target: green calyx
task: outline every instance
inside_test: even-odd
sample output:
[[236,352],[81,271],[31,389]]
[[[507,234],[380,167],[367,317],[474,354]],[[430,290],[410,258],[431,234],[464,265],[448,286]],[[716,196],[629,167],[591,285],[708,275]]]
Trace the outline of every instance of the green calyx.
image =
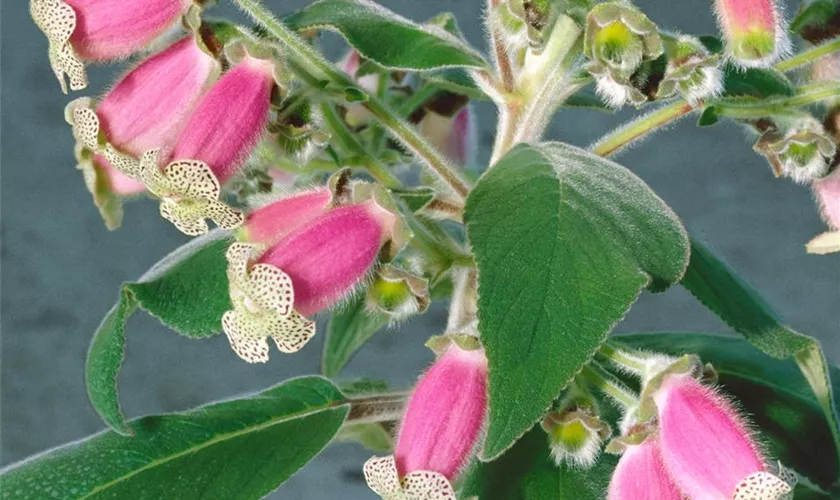
[[612,78],[618,80],[628,80],[644,61],[655,59],[663,53],[663,44],[656,25],[643,13],[631,5],[620,2],[610,2],[596,5],[590,12],[587,21],[584,44],[584,53],[590,60],[590,72],[593,68],[598,73],[609,72]]

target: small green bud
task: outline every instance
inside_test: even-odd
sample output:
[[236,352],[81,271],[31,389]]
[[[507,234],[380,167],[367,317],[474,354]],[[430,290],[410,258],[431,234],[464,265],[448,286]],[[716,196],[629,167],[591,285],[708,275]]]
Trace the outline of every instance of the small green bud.
[[428,287],[428,281],[421,277],[390,264],[386,264],[379,269],[368,291],[368,306],[399,320],[418,313],[424,312],[430,303]]
[[693,105],[705,99],[712,98],[720,94],[723,89],[723,75],[720,66],[720,56],[711,54],[696,38],[688,36],[681,36],[666,44],[666,53],[668,57],[668,62],[665,74],[659,85],[657,98],[669,97],[678,93]]
[[602,442],[609,438],[612,433],[610,426],[589,410],[583,409],[576,409],[571,411],[549,413],[542,423],[542,427],[547,434],[552,457],[558,466],[563,462],[567,462],[572,465],[585,468],[594,464],[600,451]]
[[831,137],[819,122],[810,117],[788,126],[786,133],[775,129],[764,133],[754,145],[754,149],[766,157],[770,163],[774,173],[777,177],[781,176],[788,177],[799,183],[809,183],[827,174],[830,164],[836,153],[837,147]]

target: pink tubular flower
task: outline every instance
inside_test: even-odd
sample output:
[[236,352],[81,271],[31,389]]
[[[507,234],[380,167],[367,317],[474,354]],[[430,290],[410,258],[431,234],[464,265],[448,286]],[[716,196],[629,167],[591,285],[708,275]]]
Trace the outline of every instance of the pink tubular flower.
[[101,61],[121,59],[141,50],[175,23],[194,4],[192,0],[30,0],[30,11],[35,22],[48,37],[50,44],[50,61],[64,91],[66,92],[65,74],[69,76],[71,89],[78,90],[87,86],[87,79],[82,60]]
[[457,165],[462,166],[468,165],[474,156],[475,148],[475,131],[474,116],[470,106],[466,106],[457,113],[454,117],[450,118],[439,115],[432,111],[428,111],[419,125],[421,134]]
[[409,399],[393,457],[372,457],[365,463],[364,474],[369,487],[385,500],[399,500],[408,498],[455,499],[455,494],[451,482],[466,463],[478,439],[487,409],[487,362],[483,349],[467,350],[452,342],[441,356],[421,378]]
[[297,228],[307,223],[327,210],[332,199],[332,195],[328,188],[317,188],[312,190],[299,193],[278,200],[256,209],[248,214],[243,225],[244,237],[247,241],[255,242],[267,245],[272,245]]
[[451,481],[467,461],[480,433],[487,407],[486,385],[487,381],[487,361],[482,349],[467,351],[453,343],[422,377],[414,389],[408,403],[395,450],[395,458],[397,470],[401,477],[413,471],[433,471],[441,474]]
[[626,446],[611,479],[607,496],[608,500],[679,500],[683,498],[678,488],[671,479],[665,467],[658,442],[656,436],[649,436],[639,444]]
[[780,499],[790,492],[790,486],[784,481],[770,474],[764,458],[738,413],[721,395],[702,385],[688,374],[670,374],[665,377],[660,388],[653,396],[658,412],[659,436],[663,461],[676,485],[692,500],[713,500],[728,499],[757,487],[775,494],[756,498]]
[[304,316],[309,316],[334,305],[349,293],[367,274],[376,260],[381,246],[388,235],[389,229],[393,222],[393,215],[381,209],[373,201],[360,204],[335,208],[293,231],[269,249],[259,258],[258,263],[271,265],[281,270],[291,278],[295,295],[295,310]]
[[715,0],[718,21],[727,41],[727,49],[734,62],[745,67],[767,67],[789,50],[789,41],[780,10],[775,0]]
[[261,244],[234,243],[227,252],[230,295],[233,308],[223,316],[222,325],[234,352],[249,363],[268,362],[268,337],[272,338],[282,352],[291,353],[299,350],[315,335],[315,323],[306,317],[335,304],[350,292],[368,273],[377,259],[381,245],[389,238],[395,216],[379,207],[372,199],[363,203],[335,208],[297,227],[260,255]]
[[840,169],[834,169],[836,170],[825,177],[814,182],[813,187],[815,195],[820,205],[822,214],[824,219],[833,230],[840,231]]
[[80,99],[68,106],[67,117],[74,127],[74,136],[93,156],[93,163],[83,167],[100,186],[100,195],[105,191],[122,197],[144,192],[145,186],[137,180],[139,157],[148,150],[156,149],[169,150],[207,85],[218,73],[217,61],[202,49],[196,39],[190,35],[147,59],[125,75],[96,107],[88,99]]
[[197,160],[207,164],[221,185],[234,176],[262,135],[267,122],[274,82],[274,67],[271,61],[245,56],[243,60],[222,77],[204,96],[178,139],[172,155],[173,160]]

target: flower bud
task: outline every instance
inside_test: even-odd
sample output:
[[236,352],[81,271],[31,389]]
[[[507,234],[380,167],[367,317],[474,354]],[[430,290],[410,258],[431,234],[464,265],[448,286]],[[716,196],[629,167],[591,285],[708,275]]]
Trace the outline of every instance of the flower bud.
[[430,303],[428,281],[422,277],[390,264],[386,264],[379,269],[368,291],[367,299],[368,307],[379,312],[384,313],[394,320],[400,320],[425,311]]
[[710,54],[697,38],[686,36],[679,36],[675,41],[666,44],[666,52],[668,56],[668,62],[665,74],[659,85],[658,98],[669,97],[678,93],[694,106],[704,99],[713,98],[721,94],[723,90],[723,74],[721,69],[719,56]]
[[656,435],[649,435],[637,444],[624,442],[622,455],[613,473],[610,483],[607,496],[607,500],[636,500],[640,499],[673,500],[681,500],[683,496],[668,474],[663,459]]
[[67,89],[65,74],[70,78],[70,89],[79,90],[88,86],[83,60],[106,61],[124,58],[141,50],[165,31],[193,5],[192,0],[30,0],[30,12],[35,22],[48,38],[50,63],[65,93]]
[[[450,483],[467,462],[480,434],[487,408],[487,361],[482,349],[466,350],[453,341],[443,354],[421,378],[410,396],[393,457],[370,459],[365,465],[365,476],[369,486],[384,499],[401,498],[400,493],[412,498],[455,498]],[[437,490],[441,493],[452,492],[450,496],[424,496]]]
[[139,175],[139,156],[151,149],[169,150],[208,83],[218,75],[218,65],[215,59],[204,51],[197,39],[190,35],[144,61],[120,80],[98,105],[88,98],[77,99],[66,108],[66,120],[73,125],[73,132],[82,147],[89,152],[81,156],[93,161],[80,162],[80,167],[100,190],[92,191],[109,227],[116,227],[120,224],[116,211],[103,209],[102,201],[107,198],[118,204],[119,197],[144,192],[145,186],[135,178]]
[[469,165],[474,158],[476,145],[474,117],[471,107],[468,105],[460,110],[454,117],[446,117],[438,114],[431,110],[428,110],[419,125],[420,133],[433,145],[455,164],[462,167]]
[[[771,474],[757,444],[753,439],[741,417],[728,401],[712,389],[702,385],[689,374],[670,373],[665,376],[653,396],[658,414],[659,438],[663,460],[673,480],[683,493],[695,500],[716,500],[732,498],[759,498],[771,500],[785,499],[792,497],[792,488],[786,481]],[[767,496],[758,496],[759,491]],[[748,496],[749,492],[757,496]]]
[[600,451],[601,443],[611,435],[611,428],[596,415],[585,409],[576,409],[572,411],[549,413],[542,423],[542,427],[548,435],[552,458],[558,466],[565,461],[573,465],[587,468],[594,464]]
[[787,34],[787,29],[778,5],[775,0],[715,0],[715,6],[718,23],[726,39],[728,54],[737,65],[744,67],[768,67],[787,52],[790,44]]
[[662,42],[656,25],[634,6],[621,2],[598,3],[590,12],[587,21],[584,43],[584,53],[590,60],[587,69],[596,79],[596,89],[612,107],[619,107],[628,102],[638,105],[646,101],[646,97],[633,85],[631,78],[642,66],[644,62],[658,58],[663,52]]
[[798,183],[808,183],[825,175],[829,167],[829,162],[833,159],[837,149],[835,144],[819,122],[809,117],[791,125],[784,134],[776,129],[764,133],[755,144],[754,149],[764,155],[770,163],[775,175],[788,177]]
[[327,188],[318,188],[289,196],[267,204],[250,212],[246,218],[242,228],[244,240],[265,245],[272,245],[296,229],[302,226],[327,211],[333,196]]

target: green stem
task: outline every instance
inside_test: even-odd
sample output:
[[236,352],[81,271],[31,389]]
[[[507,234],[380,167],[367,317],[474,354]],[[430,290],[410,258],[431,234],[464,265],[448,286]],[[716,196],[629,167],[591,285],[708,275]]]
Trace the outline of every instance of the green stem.
[[643,360],[626,351],[619,346],[611,342],[606,342],[599,350],[599,354],[616,364],[633,372],[642,373],[647,369]]
[[608,157],[635,141],[651,133],[657,129],[691,112],[694,108],[684,100],[680,99],[626,124],[614,130],[599,140],[592,146],[591,151],[599,156]]
[[320,107],[323,116],[326,122],[335,135],[342,148],[349,152],[353,153],[360,157],[364,162],[366,168],[375,179],[389,189],[400,189],[402,185],[401,181],[382,163],[370,154],[349,130],[340,118],[331,104],[327,103],[322,103]]
[[400,107],[399,112],[400,116],[407,119],[428,100],[441,90],[439,86],[435,84],[429,83],[421,87]]
[[397,421],[401,419],[404,412],[405,405],[409,395],[408,391],[382,394],[363,398],[350,399],[351,408],[345,425]]
[[[420,158],[422,163],[436,173],[461,199],[466,199],[470,189],[468,182],[463,178],[456,168],[449,163],[446,158],[426,142],[415,129],[405,122],[375,96],[369,96],[369,100],[362,104],[387,127],[394,137],[400,141]],[[327,79],[343,87],[353,87],[357,85],[352,79],[328,62],[320,53],[297,36],[293,31],[276,19],[274,15],[261,4],[260,0],[231,0],[253,19],[264,27],[286,47],[290,56],[303,65],[313,68]]]
[[778,63],[774,66],[778,71],[786,72],[812,63],[818,59],[830,54],[836,51],[840,50],[840,38],[836,38],[827,42],[809,49],[794,56]]
[[789,113],[791,108],[800,107],[826,100],[840,97],[840,84],[827,84],[822,83],[801,87],[796,95],[786,98],[769,101],[741,102],[722,100],[713,103],[716,115],[742,119],[759,118],[775,115]]
[[581,375],[600,390],[625,407],[630,408],[636,406],[638,402],[637,398],[633,396],[633,392],[595,362],[593,361],[584,366],[581,372]]

